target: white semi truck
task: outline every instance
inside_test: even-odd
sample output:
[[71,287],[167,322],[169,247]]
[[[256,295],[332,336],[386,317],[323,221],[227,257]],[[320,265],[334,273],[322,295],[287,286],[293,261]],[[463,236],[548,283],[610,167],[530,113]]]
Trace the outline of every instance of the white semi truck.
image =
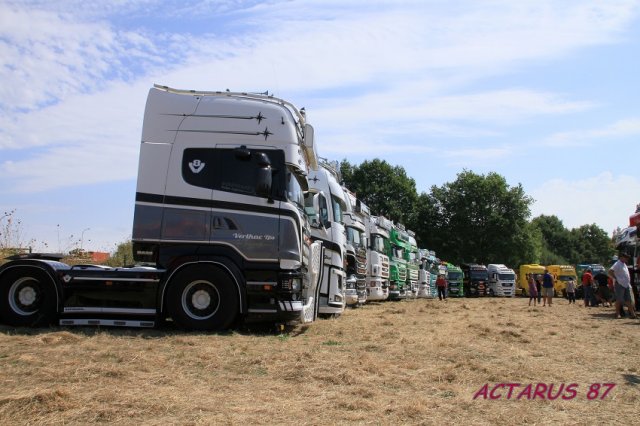
[[323,161],[318,169],[309,172],[309,190],[305,197],[306,206],[311,207],[318,213],[318,223],[311,226],[311,237],[314,241],[322,243],[322,250],[319,287],[319,308],[318,313],[324,316],[338,316],[343,313],[346,305],[346,283],[345,260],[347,242],[343,216],[346,206],[345,194],[341,186],[338,182],[338,171],[333,165]]
[[509,268],[503,264],[490,264],[487,266],[488,278],[488,293],[490,296],[509,297],[514,297],[516,292],[516,275],[513,269]]
[[368,244],[367,255],[368,265],[366,283],[367,281],[367,301],[377,301],[386,300],[389,295],[390,260],[386,253],[386,247],[392,225],[391,221],[382,216],[369,216],[366,221],[367,240]]
[[347,240],[346,251],[346,272],[347,276],[346,297],[346,304],[350,306],[357,306],[366,303],[367,297],[367,287],[366,283],[367,265],[367,252],[365,220],[370,214],[368,207],[358,199],[355,194],[343,186],[343,190],[345,194],[347,208],[343,215],[346,231]]
[[439,264],[434,250],[420,249],[420,262],[418,292],[417,298],[437,298],[437,293],[436,281],[437,277]]
[[288,102],[271,96],[244,93],[179,90],[157,85],[149,90],[143,122],[132,236],[134,257],[144,267],[110,268],[88,265],[71,266],[60,262],[60,256],[41,254],[17,256],[0,268],[0,317],[5,323],[15,326],[36,326],[49,324],[127,326],[150,327],[169,319],[183,328],[199,330],[218,330],[227,328],[238,320],[271,322],[282,324],[294,321],[313,321],[317,313],[317,293],[321,243],[311,243],[308,220],[304,210],[304,193],[308,187],[307,174],[317,167],[312,127],[308,124],[304,113]]

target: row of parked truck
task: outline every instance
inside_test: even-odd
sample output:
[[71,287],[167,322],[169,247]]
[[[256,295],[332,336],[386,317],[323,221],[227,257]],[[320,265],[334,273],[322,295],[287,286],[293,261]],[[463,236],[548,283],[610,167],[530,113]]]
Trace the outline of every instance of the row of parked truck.
[[582,275],[587,269],[591,270],[593,276],[600,272],[607,273],[603,265],[597,264],[580,264],[575,266],[571,265],[554,265],[526,264],[520,266],[518,277],[518,290],[522,296],[528,296],[528,276],[532,275],[536,281],[541,283],[546,269],[552,277],[554,286],[554,292],[555,296],[566,297],[566,293],[567,283],[572,280],[575,284],[577,289],[580,290],[580,286]]
[[239,321],[284,323],[313,321],[319,316],[339,316],[347,306],[390,299],[436,297],[436,279],[439,274],[447,276],[449,296],[515,295],[515,273],[503,265],[455,265],[441,261],[433,251],[419,248],[414,233],[382,216],[373,214],[357,196],[342,185],[337,164],[318,159],[313,127],[308,123],[305,111],[284,100],[262,94],[181,90],[155,85],[148,93],[141,140],[132,237],[135,266],[114,268],[98,265],[67,265],[58,254],[18,254],[0,267],[0,319],[13,326],[36,326],[50,324],[152,327],[169,320],[186,329],[217,330],[228,328]]

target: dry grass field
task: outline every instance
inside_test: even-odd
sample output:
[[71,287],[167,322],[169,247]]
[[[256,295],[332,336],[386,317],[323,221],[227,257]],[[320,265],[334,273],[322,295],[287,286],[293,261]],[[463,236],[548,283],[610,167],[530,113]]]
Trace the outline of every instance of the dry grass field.
[[[585,308],[557,299],[553,307],[528,308],[526,299],[487,299],[419,300],[373,304],[348,311],[338,319],[322,320],[280,335],[263,330],[238,330],[223,334],[181,332],[173,329],[155,330],[78,328],[22,329],[0,327],[0,424],[48,425],[101,423],[162,425],[265,424],[635,424],[640,406],[640,320],[614,319],[611,308]],[[549,393],[528,400],[526,386],[553,385],[552,398],[563,383],[565,399],[549,400]],[[488,390],[501,383],[520,383],[509,399],[505,388],[498,389],[495,400],[473,397],[488,383]],[[603,399],[605,386],[588,396],[589,388],[598,382],[616,384]]]

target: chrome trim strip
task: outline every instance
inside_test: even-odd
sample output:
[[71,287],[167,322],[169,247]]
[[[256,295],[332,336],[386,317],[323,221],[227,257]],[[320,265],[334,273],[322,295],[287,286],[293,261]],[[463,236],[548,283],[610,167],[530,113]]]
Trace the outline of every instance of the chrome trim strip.
[[152,315],[157,313],[157,309],[148,309],[126,308],[115,308],[93,307],[65,307],[63,313],[74,313],[78,312],[87,313],[101,313],[124,314],[135,314]]
[[151,328],[155,326],[155,322],[153,321],[122,320],[112,319],[61,319],[58,324],[62,326],[71,325],[81,325],[92,326],[96,325],[107,326],[132,327],[136,327]]

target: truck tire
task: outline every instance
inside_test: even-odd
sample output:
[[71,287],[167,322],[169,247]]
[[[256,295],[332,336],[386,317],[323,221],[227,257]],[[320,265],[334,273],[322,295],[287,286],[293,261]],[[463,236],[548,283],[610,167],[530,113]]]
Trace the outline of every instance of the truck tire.
[[194,330],[225,330],[232,324],[238,315],[239,307],[239,298],[237,288],[229,275],[217,267],[208,265],[198,265],[178,272],[171,282],[167,295],[167,310],[171,318],[181,327]]
[[0,293],[0,315],[6,324],[17,327],[26,326],[37,327],[50,325],[56,317],[57,309],[57,296],[54,284],[46,274],[39,269],[31,268],[16,268],[9,271],[2,277]]

